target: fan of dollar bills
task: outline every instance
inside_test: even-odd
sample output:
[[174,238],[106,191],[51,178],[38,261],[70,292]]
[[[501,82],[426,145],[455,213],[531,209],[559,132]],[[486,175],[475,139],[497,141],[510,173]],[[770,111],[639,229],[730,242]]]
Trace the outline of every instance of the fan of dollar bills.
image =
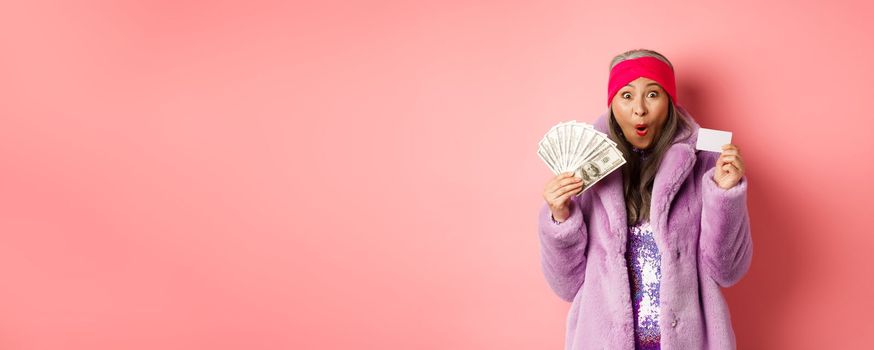
[[584,186],[583,192],[625,163],[624,158],[614,142],[605,134],[594,129],[592,125],[571,120],[554,125],[544,136],[539,144],[538,154],[555,175],[570,171],[574,172],[576,177],[582,178]]

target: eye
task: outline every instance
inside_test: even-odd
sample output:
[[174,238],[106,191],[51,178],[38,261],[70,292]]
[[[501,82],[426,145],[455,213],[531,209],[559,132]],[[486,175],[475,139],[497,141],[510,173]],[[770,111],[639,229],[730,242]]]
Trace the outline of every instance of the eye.
[[628,92],[626,92],[622,94],[622,98],[626,99],[630,98],[631,94]]
[[648,97],[657,97],[658,95],[658,93],[654,91],[653,91],[648,94]]

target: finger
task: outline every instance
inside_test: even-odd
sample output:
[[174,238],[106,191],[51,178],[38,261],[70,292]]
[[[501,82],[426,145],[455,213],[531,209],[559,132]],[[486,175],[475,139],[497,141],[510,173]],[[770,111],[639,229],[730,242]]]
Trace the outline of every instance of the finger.
[[726,164],[726,165],[722,172],[723,172],[722,176],[720,177],[720,181],[725,181],[725,180],[734,178],[737,174],[735,168],[729,164]]
[[583,187],[582,181],[578,183],[575,183],[564,186],[558,189],[553,195],[556,199],[567,193]]
[[734,155],[723,155],[721,157],[724,163],[730,163],[736,160],[738,156]]
[[736,160],[738,161],[732,162],[732,165],[738,169],[740,175],[744,175],[743,174],[745,170],[743,162],[740,160]]
[[561,196],[557,199],[558,203],[565,203],[568,199],[569,198],[577,193],[579,191],[569,191]]
[[583,183],[581,182],[577,182],[575,183],[571,183],[563,186],[559,188],[556,192],[556,196],[559,196],[569,191],[572,191],[578,188],[583,187]]
[[721,155],[717,160],[715,166],[718,169],[722,169],[722,168],[725,163],[724,159]]
[[570,171],[566,172],[563,172],[556,175],[552,180],[553,182],[557,183],[564,179],[573,177],[574,176],[574,172]]
[[550,191],[548,196],[554,199],[560,196],[564,193],[570,188],[573,188],[573,186],[581,186],[581,182],[577,183],[571,183],[563,185],[559,185],[555,187],[552,191]]
[[732,166],[732,170],[730,170],[729,174],[736,177],[738,180],[739,182],[743,175],[743,171],[735,166],[733,164]]
[[737,155],[733,161],[731,163],[733,164],[739,169],[743,170],[744,166],[744,163],[742,157],[739,156],[741,155]]
[[735,184],[740,181],[741,177],[736,168],[735,168],[729,164],[725,166],[728,168],[725,172],[725,174],[721,177],[720,182],[724,182],[727,181],[731,182]]
[[580,182],[583,180],[581,178],[572,176],[564,179],[561,182],[562,185],[564,185]]
[[567,198],[569,198],[572,192],[568,192],[554,198],[551,203],[551,206],[557,208],[565,207],[567,204]]
[[569,177],[572,173],[570,172],[564,172],[558,174],[551,179],[550,180],[547,184],[548,191],[549,193],[554,192],[559,186],[560,188],[560,182],[564,179]]
[[561,188],[570,184],[578,183],[582,182],[581,179],[573,177],[568,177],[570,178],[564,178],[559,181],[554,187],[552,192],[555,192],[561,189]]
[[562,172],[555,175],[551,180],[552,181],[559,181],[562,179],[569,177],[573,175],[573,172],[567,171],[569,172]]
[[724,163],[733,163],[740,168],[743,166],[743,160],[740,154],[735,154],[733,155],[724,155],[720,156]]
[[722,146],[722,153],[725,154],[731,154],[740,155],[741,153],[739,149],[736,145],[732,144],[727,144]]

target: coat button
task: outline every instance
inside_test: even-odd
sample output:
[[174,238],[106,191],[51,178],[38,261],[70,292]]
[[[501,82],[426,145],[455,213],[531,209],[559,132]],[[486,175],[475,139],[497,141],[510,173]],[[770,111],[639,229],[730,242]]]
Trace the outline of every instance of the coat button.
[[677,320],[676,319],[671,322],[671,327],[676,327],[677,323]]
[[680,249],[677,249],[676,253],[676,257],[679,258],[681,254],[681,253]]

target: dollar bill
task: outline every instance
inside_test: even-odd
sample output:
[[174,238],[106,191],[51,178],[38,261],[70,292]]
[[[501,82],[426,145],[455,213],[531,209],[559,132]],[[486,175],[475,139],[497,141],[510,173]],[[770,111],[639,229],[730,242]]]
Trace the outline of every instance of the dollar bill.
[[575,176],[583,179],[584,189],[578,195],[583,193],[593,185],[621,166],[626,162],[620,151],[616,148],[612,147],[608,147],[601,151],[574,171]]
[[566,172],[574,172],[576,176],[582,178],[586,187],[583,192],[602,178],[622,165],[625,161],[615,143],[604,133],[597,131],[592,125],[574,120],[560,122],[553,126],[539,142],[537,154],[555,175]]

